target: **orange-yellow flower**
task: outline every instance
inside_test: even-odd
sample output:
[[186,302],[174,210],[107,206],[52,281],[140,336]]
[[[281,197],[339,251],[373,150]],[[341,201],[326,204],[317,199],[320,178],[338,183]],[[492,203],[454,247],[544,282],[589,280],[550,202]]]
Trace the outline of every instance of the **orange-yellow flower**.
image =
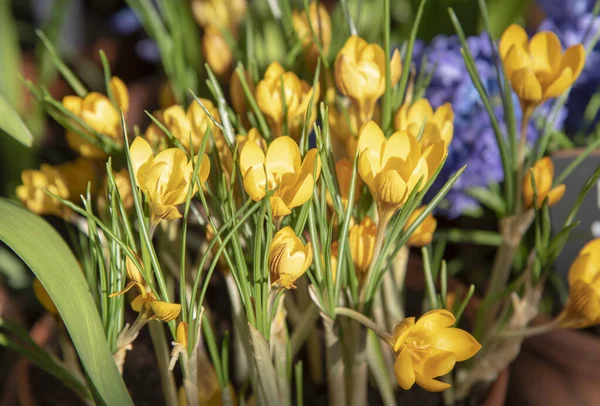
[[[378,44],[369,44],[359,36],[351,36],[337,54],[334,65],[335,79],[339,91],[350,99],[355,109],[359,112],[360,124],[364,123],[373,118],[374,111],[377,100],[384,94],[386,85],[385,80],[386,62],[384,50]],[[401,72],[401,61],[399,52],[395,49],[390,63],[391,75],[391,85],[395,86],[399,80]]]
[[405,203],[414,188],[421,179],[419,190],[423,189],[425,185],[435,173],[447,154],[447,150],[444,140],[439,140],[426,148],[422,148],[415,135],[408,131],[397,131],[387,140],[382,131],[376,123],[370,121],[363,126],[359,132],[358,149],[360,153],[358,171],[377,203],[380,219],[388,219],[400,207]]
[[[110,89],[115,101],[116,105],[105,95],[95,92],[90,92],[83,98],[73,95],[64,97],[62,102],[64,107],[80,119],[94,131],[112,138],[117,142],[121,142],[121,125],[119,107],[125,116],[129,108],[129,96],[127,88],[123,81],[116,77],[112,77],[109,83]],[[66,138],[69,146],[83,156],[90,158],[102,158],[106,157],[105,152],[100,148],[90,143],[75,132],[67,131]],[[78,131],[85,132],[82,127]],[[77,123],[72,123],[77,128]],[[93,138],[93,133],[88,135]]]
[[[200,106],[196,101],[192,101],[188,107],[187,112],[179,105],[174,105],[163,111],[163,119],[166,127],[185,149],[190,150],[192,145],[196,154],[199,151],[205,136],[209,136],[206,146],[206,151],[210,151],[210,137],[207,132],[209,128],[215,138],[221,136],[220,130]],[[221,119],[218,110],[210,100],[200,98],[205,107],[216,120]]]
[[480,350],[481,346],[469,333],[461,329],[451,327],[456,321],[452,313],[446,310],[431,310],[419,318],[416,322],[414,317],[407,318],[397,324],[394,330],[392,341],[393,348],[396,355],[394,370],[398,384],[407,391],[416,383],[425,390],[432,392],[438,392],[449,388],[450,384],[433,379],[445,375],[453,369],[456,362],[464,361],[472,357]]
[[[300,135],[300,131],[304,122],[310,100],[314,96],[312,113],[309,122],[309,126],[315,121],[317,112],[316,108],[319,96],[320,88],[319,84],[314,90],[307,82],[300,80],[294,72],[286,72],[279,63],[273,62],[268,67],[262,80],[257,85],[255,91],[255,98],[260,109],[267,118],[276,136],[289,135],[296,138]],[[287,123],[287,133],[283,132]]]
[[48,164],[42,164],[39,170],[24,170],[21,174],[23,184],[16,188],[16,195],[23,204],[31,211],[39,215],[52,215],[63,216],[68,213],[67,208],[59,201],[45,192],[46,190],[59,197],[66,200],[70,195],[68,187],[62,175],[58,169]]
[[428,127],[423,131],[423,136],[420,141],[423,148],[425,148],[442,138],[448,147],[453,137],[453,127],[454,113],[450,103],[443,104],[434,111],[427,99],[421,99],[410,105],[403,105],[396,113],[394,120],[394,125],[396,130],[409,130],[414,134],[419,134],[423,126]]
[[219,28],[213,25],[208,25],[205,30],[202,40],[202,50],[204,58],[214,73],[220,77],[224,76],[229,70],[233,61],[233,55]]
[[[338,161],[335,167],[337,180],[340,194],[340,198],[344,208],[347,208],[349,197],[353,171],[353,165],[349,160],[344,158]],[[360,198],[360,190],[362,186],[362,181],[358,175],[356,179],[354,191],[354,203]],[[333,201],[331,195],[328,190],[326,198],[327,204],[331,207],[333,207]]]
[[533,206],[534,192],[532,185],[532,175],[534,179],[537,192],[537,200],[534,205],[539,208],[543,203],[546,197],[548,197],[548,204],[551,206],[558,202],[564,195],[566,188],[564,184],[552,187],[554,175],[554,166],[552,160],[548,157],[544,157],[535,163],[523,180],[522,188],[525,205],[528,208]]
[[[182,217],[176,206],[185,202],[192,182],[193,170],[193,162],[188,160],[184,152],[176,148],[166,149],[155,156],[149,144],[142,137],[137,137],[130,147],[131,161],[137,184],[144,193],[149,204],[152,216],[155,221],[162,219],[169,220]],[[204,154],[199,165],[198,178],[202,185],[207,180],[210,168],[208,157]]]
[[531,109],[548,99],[558,97],[568,89],[578,78],[585,64],[585,48],[580,44],[570,47],[563,53],[560,41],[554,33],[546,31],[537,33],[529,40],[528,35],[522,27],[514,24],[506,29],[500,40],[499,51],[507,77],[520,100],[522,107],[526,114],[531,114]]
[[238,26],[240,22],[246,13],[247,4],[245,0],[192,0],[192,10],[195,18],[199,25],[203,27],[210,25],[215,25],[221,28],[227,28],[235,34]]
[[332,37],[330,17],[325,6],[321,3],[312,2],[309,6],[309,14],[305,13],[304,10],[294,10],[292,16],[292,21],[294,29],[303,46],[307,65],[313,70],[316,66],[317,60],[320,54],[318,45],[314,42],[314,35],[318,39],[323,54],[327,56],[331,43]]
[[355,271],[360,281],[362,281],[367,277],[367,273],[373,259],[373,255],[378,228],[369,216],[365,216],[360,224],[356,224],[350,228],[348,240],[352,259],[354,264]]
[[296,235],[291,227],[287,226],[276,233],[272,240],[269,250],[269,259],[268,259],[271,284],[275,288],[295,289],[294,282],[305,273],[312,263],[312,248],[309,241],[305,246],[302,242]]
[[[418,247],[422,247],[431,243],[435,231],[438,223],[431,213],[430,213],[414,231],[407,241],[408,245]],[[422,206],[411,213],[404,227],[405,232],[421,214],[424,210],[426,206]]]
[[581,328],[586,327],[600,323],[600,237],[587,243],[580,252],[578,256],[571,265],[568,276],[569,290],[569,297],[564,310],[558,317],[562,326],[572,328]]
[[286,136],[275,139],[271,144],[266,153],[254,142],[247,142],[241,150],[239,159],[240,169],[243,179],[244,188],[248,194],[254,201],[258,201],[265,197],[267,190],[274,191],[270,201],[274,217],[281,217],[291,213],[291,209],[307,202],[312,195],[315,183],[320,174],[320,160],[316,149],[312,149],[307,153],[302,162],[299,147],[292,138]]

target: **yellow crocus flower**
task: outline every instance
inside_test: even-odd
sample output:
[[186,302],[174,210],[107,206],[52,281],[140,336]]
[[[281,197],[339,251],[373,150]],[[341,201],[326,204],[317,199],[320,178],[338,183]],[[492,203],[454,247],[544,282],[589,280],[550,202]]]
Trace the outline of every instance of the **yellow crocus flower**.
[[187,349],[188,341],[188,323],[182,321],[178,324],[176,332],[176,342],[181,345],[184,349]]
[[425,148],[431,145],[439,139],[444,140],[448,148],[453,137],[453,129],[454,113],[450,103],[446,103],[440,106],[434,111],[427,99],[421,99],[410,105],[406,104],[400,107],[394,118],[394,125],[396,130],[409,130],[414,134],[419,134],[423,126],[426,126],[421,139],[421,145]]
[[294,29],[303,46],[307,65],[314,70],[316,67],[317,61],[320,55],[319,49],[317,45],[313,40],[313,32],[318,39],[324,55],[328,54],[332,39],[331,21],[326,7],[321,3],[312,2],[309,6],[309,11],[308,16],[304,10],[295,10],[292,14],[292,21]]
[[302,242],[296,235],[291,227],[287,226],[276,233],[272,240],[269,250],[269,255],[268,260],[271,284],[273,288],[296,289],[294,283],[299,277],[303,275],[310,266],[313,258],[311,243],[309,242],[304,246]]
[[56,166],[56,168],[61,174],[69,190],[69,199],[73,201],[78,201],[80,195],[86,195],[87,191],[88,183],[90,184],[90,190],[93,195],[95,193],[97,185],[97,168],[94,161],[83,157],[78,157],[75,161],[69,162]]
[[[95,132],[103,134],[121,142],[121,125],[119,108],[126,115],[129,108],[129,96],[127,88],[123,81],[117,77],[112,77],[109,82],[109,86],[115,100],[115,106],[106,95],[96,92],[90,92],[83,98],[72,95],[64,97],[62,103],[65,108],[85,122]],[[84,157],[93,158],[106,158],[106,153],[96,146],[91,144],[75,132],[67,131],[66,138],[70,147]]]
[[397,131],[387,140],[376,122],[370,121],[359,130],[358,149],[360,154],[358,166],[358,171],[377,203],[380,219],[387,221],[395,211],[405,203],[408,197],[420,179],[422,179],[419,190],[423,189],[425,185],[433,175],[447,154],[447,149],[443,140],[439,140],[423,150],[416,136],[409,131]]
[[525,115],[529,115],[536,106],[548,99],[558,97],[568,89],[578,78],[585,64],[585,48],[580,44],[570,47],[563,53],[560,41],[554,33],[546,31],[537,33],[529,40],[528,36],[524,29],[518,25],[513,24],[504,31],[499,44],[499,51],[507,77],[513,89],[519,98]]
[[[337,54],[334,65],[335,80],[339,91],[350,99],[355,109],[359,112],[360,125],[373,118],[376,102],[385,93],[385,66],[386,62],[384,50],[377,44],[369,44],[359,36],[351,36]],[[399,80],[401,72],[401,60],[399,52],[395,49],[390,63],[391,75],[391,83],[394,87]]]
[[58,169],[48,164],[42,164],[39,170],[25,170],[21,173],[22,183],[24,183],[16,188],[16,195],[21,202],[31,211],[39,215],[55,215],[63,217],[69,213],[66,207],[56,199],[46,193],[46,190],[64,199],[68,199],[70,195],[68,187],[62,175]]
[[[162,219],[169,220],[182,217],[176,206],[185,202],[192,181],[193,171],[193,162],[188,160],[185,154],[182,150],[175,148],[166,149],[155,156],[148,142],[138,136],[130,146],[131,161],[138,187],[143,191],[150,206],[152,218],[156,221]],[[210,167],[208,157],[204,154],[200,163],[201,167],[198,173],[198,178],[202,185],[208,178]]]
[[[240,78],[238,75],[236,70],[234,70],[231,76],[229,85],[230,87],[230,94],[231,104],[235,112],[241,116],[243,120],[247,121],[246,114],[248,110],[248,104],[246,100],[246,96],[244,92]],[[251,93],[254,94],[255,88],[254,83],[248,71],[244,71],[244,77],[247,84]]]
[[235,34],[237,30],[238,25],[246,13],[247,4],[245,0],[192,0],[192,11],[195,18],[199,25],[203,27],[210,25],[215,25],[221,28],[227,28]]
[[[313,105],[317,106],[320,90],[319,84],[314,90],[307,82],[302,80],[293,72],[286,72],[279,63],[273,62],[268,67],[262,80],[256,85],[255,98],[260,109],[267,118],[275,136],[291,135],[296,138],[300,135],[300,131],[304,122],[310,100],[314,94]],[[309,123],[310,127],[316,118],[317,109],[313,108]],[[284,134],[284,125],[287,121],[288,134]]]
[[320,161],[317,150],[314,148],[308,151],[302,162],[299,148],[296,142],[290,137],[284,136],[276,139],[271,143],[266,153],[254,142],[247,142],[241,150],[239,159],[240,171],[242,175],[244,188],[248,194],[254,201],[258,201],[265,197],[267,190],[274,191],[270,201],[274,217],[282,217],[291,213],[291,209],[307,202],[312,195],[315,183],[320,174]]
[[554,166],[552,160],[548,157],[544,157],[535,163],[523,180],[522,188],[525,205],[528,209],[533,206],[534,192],[532,185],[531,175],[535,180],[535,184],[537,191],[537,200],[534,205],[538,208],[540,207],[547,196],[549,207],[561,200],[564,195],[566,188],[564,184],[559,185],[553,188],[552,186],[554,175]]
[[[181,105],[174,105],[164,110],[162,115],[165,125],[175,138],[181,143],[183,147],[189,151],[191,150],[191,145],[193,145],[195,154],[201,147],[208,129],[212,132],[213,136],[217,138],[221,136],[220,130],[200,106],[196,101],[192,101],[186,112]],[[221,119],[218,110],[209,99],[200,98],[205,107],[216,120]],[[207,141],[206,151],[210,151],[210,135]]]
[[356,274],[360,281],[364,281],[372,261],[377,232],[377,226],[369,216],[365,216],[361,222],[361,223],[353,225],[350,229],[348,238],[349,246]]
[[[409,238],[407,242],[408,245],[418,247],[422,247],[431,243],[435,231],[438,223],[431,213],[430,213],[420,225],[415,230]],[[422,206],[411,213],[403,229],[405,231],[412,225],[417,218],[424,210],[426,206]]]
[[211,69],[217,76],[222,77],[229,71],[233,61],[233,56],[228,44],[221,33],[220,29],[213,25],[209,25],[205,29],[202,39],[202,51],[205,59]]
[[414,317],[407,318],[396,325],[393,335],[392,344],[396,357],[394,365],[394,372],[398,383],[403,389],[408,390],[416,383],[425,390],[432,392],[438,392],[449,388],[450,384],[433,379],[445,375],[453,369],[456,362],[464,361],[472,357],[480,350],[481,346],[469,333],[461,329],[451,327],[456,321],[452,313],[446,310],[437,309],[427,312],[416,321]]
[[564,311],[557,317],[563,327],[576,328],[581,328],[591,326],[596,324],[600,324],[600,237],[587,243],[582,249],[579,254],[570,267],[568,276],[569,290],[569,297]]

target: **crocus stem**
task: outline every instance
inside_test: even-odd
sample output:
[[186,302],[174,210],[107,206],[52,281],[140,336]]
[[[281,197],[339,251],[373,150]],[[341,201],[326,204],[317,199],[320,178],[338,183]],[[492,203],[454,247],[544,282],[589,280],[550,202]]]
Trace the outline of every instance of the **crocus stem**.
[[372,260],[366,275],[366,283],[361,287],[360,302],[361,311],[365,308],[366,296],[370,285],[376,282],[377,275],[375,274],[378,270],[374,268],[378,262],[381,263],[384,261],[376,261],[381,254],[386,233],[387,226],[391,218],[393,213],[390,214],[383,210],[379,209],[379,218],[378,229],[373,250]]
[[166,405],[178,405],[176,388],[174,378],[169,368],[170,356],[168,345],[165,336],[163,327],[158,321],[151,321],[148,325],[149,330],[157,361],[160,378]]
[[392,336],[382,329],[374,322],[370,319],[362,314],[352,309],[347,308],[343,307],[338,307],[334,310],[336,315],[342,315],[350,318],[356,321],[365,327],[372,330],[381,338],[392,347]]
[[531,108],[523,108],[523,115],[521,125],[520,139],[517,154],[517,172],[515,182],[515,214],[519,214],[521,210],[522,206],[521,198],[522,194],[522,182],[525,157],[526,139],[527,128],[532,112]]

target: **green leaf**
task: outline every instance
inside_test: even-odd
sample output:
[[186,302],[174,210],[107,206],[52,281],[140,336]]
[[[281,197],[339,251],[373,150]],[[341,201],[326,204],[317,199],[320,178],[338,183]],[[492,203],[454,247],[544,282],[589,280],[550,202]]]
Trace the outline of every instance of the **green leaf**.
[[0,121],[0,129],[4,131],[13,138],[22,144],[28,147],[31,147],[33,143],[33,136],[21,118],[16,111],[4,97],[0,94],[0,117],[3,117]]
[[262,404],[269,405],[280,405],[280,397],[277,385],[277,375],[273,366],[271,359],[269,344],[263,336],[250,324],[248,324],[255,368],[257,382],[259,387],[254,389],[258,399],[262,400]]
[[5,198],[0,198],[0,240],[7,244],[30,268],[34,272],[53,300],[70,335],[89,380],[94,389],[99,404],[114,405],[133,405],[126,388],[113,360],[95,304],[89,292],[89,288],[74,256],[69,248],[57,232],[43,219]]

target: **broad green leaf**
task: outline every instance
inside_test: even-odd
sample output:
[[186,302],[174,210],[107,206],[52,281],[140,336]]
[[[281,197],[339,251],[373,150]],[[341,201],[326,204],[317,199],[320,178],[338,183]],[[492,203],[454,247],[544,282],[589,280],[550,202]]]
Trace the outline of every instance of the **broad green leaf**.
[[0,198],[0,240],[7,244],[32,270],[46,289],[54,302],[71,337],[92,387],[94,387],[98,403],[108,405],[133,405],[126,388],[113,360],[103,329],[98,312],[76,259],[67,245],[61,237],[45,220],[6,198]]
[[0,95],[0,117],[3,117],[0,121],[0,129],[22,144],[28,147],[31,147],[33,142],[33,136],[21,118],[16,111],[10,104],[4,96]]
[[251,324],[247,324],[250,331],[250,338],[255,366],[255,370],[258,387],[254,388],[257,393],[257,397],[264,404],[268,406],[282,404],[277,386],[277,377],[271,358],[269,344],[261,334]]

